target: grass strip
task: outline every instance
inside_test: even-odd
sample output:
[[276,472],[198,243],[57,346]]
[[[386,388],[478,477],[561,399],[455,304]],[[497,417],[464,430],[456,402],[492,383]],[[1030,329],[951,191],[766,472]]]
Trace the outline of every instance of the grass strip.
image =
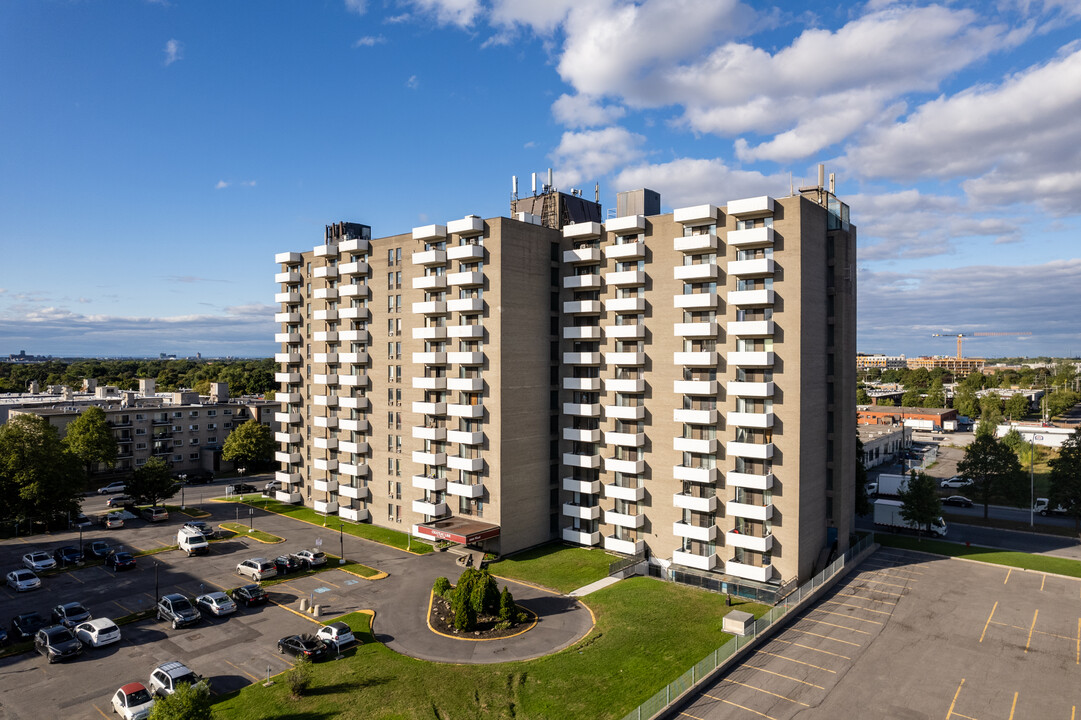
[[598,623],[583,640],[561,652],[531,661],[478,665],[435,664],[397,654],[375,640],[366,614],[344,616],[361,644],[351,657],[314,665],[312,689],[298,700],[290,699],[287,683],[279,681],[267,689],[257,683],[215,700],[214,713],[219,720],[285,720],[290,717],[389,720],[393,718],[475,718],[479,720],[550,718],[583,718],[613,720],[621,717],[732,637],[722,632],[723,616],[733,607],[760,616],[769,608],[746,602],[727,608],[721,595],[650,578],[634,577],[598,591],[587,598]]
[[492,574],[510,579],[519,580],[554,589],[565,594],[608,576],[609,565],[615,558],[597,548],[569,547],[556,542],[510,556],[489,564],[488,568]]
[[1077,538],[1078,534],[1073,528],[1062,526],[1036,523],[1035,530],[1028,522],[1016,521],[994,518],[988,518],[950,513],[943,513],[943,516],[948,522],[1025,532],[1034,532],[1064,537]]
[[249,494],[243,496],[221,497],[214,500],[233,502],[241,502],[277,514],[286,516],[312,524],[336,529],[339,524],[344,533],[356,537],[369,540],[410,552],[414,554],[424,554],[434,551],[431,545],[413,538],[407,533],[366,523],[352,523],[336,517],[326,517],[307,507],[288,504],[257,494]]
[[998,565],[1025,569],[1073,577],[1081,579],[1081,561],[1065,558],[1011,551],[1006,551],[980,546],[967,546],[963,544],[926,538],[922,539],[876,532],[874,539],[883,546],[920,551],[953,557],[963,558]]
[[292,581],[298,578],[306,577],[332,570],[343,570],[367,578],[385,574],[371,567],[352,561],[348,560],[343,564],[338,563],[339,557],[326,552],[327,562],[314,568],[302,570],[263,581],[259,584],[265,587],[269,587],[281,583]]
[[[35,646],[33,640],[29,640],[13,644],[0,650],[0,658],[3,658],[20,654],[34,650]],[[153,617],[156,613],[156,608],[149,609],[129,614],[113,620],[116,625],[119,626],[128,624]]]
[[258,530],[253,530],[243,524],[235,522],[224,522],[219,525],[225,529],[244,537],[250,538],[265,544],[276,544],[284,542],[284,538]]

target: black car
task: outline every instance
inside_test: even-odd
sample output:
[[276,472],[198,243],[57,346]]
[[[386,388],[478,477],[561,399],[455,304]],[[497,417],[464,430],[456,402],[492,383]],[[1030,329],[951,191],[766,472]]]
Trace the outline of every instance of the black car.
[[277,645],[279,653],[288,654],[294,656],[304,656],[313,661],[325,658],[328,654],[328,647],[321,639],[309,634],[287,636],[280,639]]
[[130,553],[121,551],[119,552],[115,551],[106,556],[105,565],[115,571],[130,569],[134,569],[136,565],[135,557]]
[[213,472],[209,471],[192,471],[187,473],[185,478],[183,478],[189,485],[206,484],[212,482],[214,478]]
[[240,483],[230,486],[231,494],[243,494],[260,492],[257,487],[246,483]]
[[80,602],[71,602],[55,606],[52,610],[51,614],[52,622],[56,624],[71,628],[77,624],[85,621],[91,619],[91,613]]
[[274,561],[277,571],[279,575],[286,574],[302,569],[303,565],[295,555],[289,554],[277,556]]
[[201,619],[201,614],[187,597],[178,593],[172,593],[163,596],[159,601],[156,609],[157,619],[171,622],[173,629],[198,623]]
[[53,556],[59,566],[64,566],[76,564],[83,561],[83,553],[77,548],[73,546],[64,546],[54,551]]
[[189,521],[184,524],[184,527],[195,529],[206,538],[213,538],[215,534],[214,528],[204,521],[195,520],[193,521]]
[[233,600],[239,605],[250,607],[254,605],[266,604],[269,600],[269,595],[263,588],[256,584],[248,584],[235,589],[232,594]]
[[107,542],[100,540],[95,540],[90,543],[87,550],[90,555],[96,558],[106,558],[114,550]]
[[47,657],[49,664],[60,660],[72,658],[79,656],[83,650],[82,642],[78,640],[71,629],[60,625],[40,629],[34,636],[35,647],[39,653]]
[[964,496],[956,495],[944,498],[940,501],[942,505],[956,506],[966,508],[970,508],[974,505],[973,501]]
[[37,612],[29,612],[14,617],[11,622],[11,638],[13,642],[28,640],[34,636],[36,632],[49,624],[47,620]]

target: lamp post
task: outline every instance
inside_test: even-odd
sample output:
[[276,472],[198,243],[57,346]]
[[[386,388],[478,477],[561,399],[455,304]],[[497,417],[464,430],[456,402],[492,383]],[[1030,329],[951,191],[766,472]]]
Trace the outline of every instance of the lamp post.
[[339,526],[340,544],[340,554],[339,565],[344,565],[346,561],[344,555],[344,542],[343,523],[340,522]]
[[82,535],[83,529],[81,525],[80,524],[79,531],[79,551],[81,556],[83,552],[83,544]]
[[155,576],[155,596],[154,603],[156,604],[160,598],[159,587],[159,568],[160,564],[155,558],[154,562]]
[[249,532],[252,532],[254,529],[253,524],[254,508],[249,508]]
[[1030,527],[1034,529],[1034,444],[1035,432],[1034,430],[1030,437]]
[[184,497],[185,489],[183,485],[181,487],[181,497],[182,495],[181,504],[181,510],[182,510],[186,509]]

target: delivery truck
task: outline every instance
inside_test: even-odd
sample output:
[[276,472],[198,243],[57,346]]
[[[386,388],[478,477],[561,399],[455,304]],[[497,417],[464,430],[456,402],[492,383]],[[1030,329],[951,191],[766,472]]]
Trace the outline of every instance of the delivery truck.
[[901,490],[906,487],[908,476],[901,474],[887,474],[883,473],[878,476],[877,485],[877,494],[880,496],[898,496]]
[[[915,523],[905,520],[901,514],[902,503],[900,501],[879,499],[873,503],[873,515],[875,525],[894,530],[907,530],[914,531],[918,529]],[[947,530],[946,524],[941,516],[933,521],[930,526],[930,532],[940,537],[945,537]]]

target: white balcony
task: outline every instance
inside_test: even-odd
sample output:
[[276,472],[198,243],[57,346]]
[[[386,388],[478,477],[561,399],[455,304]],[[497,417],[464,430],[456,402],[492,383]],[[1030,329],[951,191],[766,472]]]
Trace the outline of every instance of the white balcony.
[[603,283],[600,275],[574,275],[572,276],[567,276],[563,278],[563,287],[566,289],[599,289]]
[[645,364],[646,356],[645,352],[606,352],[604,354],[606,363],[610,365],[631,366],[640,366]]
[[324,501],[316,500],[314,503],[314,511],[321,514],[334,514],[338,512],[338,503],[335,501]]
[[728,425],[734,427],[754,428],[759,429],[772,428],[774,421],[774,416],[772,412],[752,413],[754,412],[731,412],[726,415]]
[[673,306],[678,309],[705,309],[716,308],[719,303],[719,295],[715,292],[705,292],[701,293],[683,294],[673,296]]
[[337,352],[323,353],[313,353],[313,359],[315,363],[326,364],[337,364],[339,361]]
[[292,304],[300,303],[300,292],[293,291],[289,292],[276,293],[274,296],[275,303]]
[[424,301],[422,302],[416,302],[412,303],[412,314],[437,315],[447,314],[447,302],[443,301]]
[[737,562],[733,560],[729,560],[725,562],[725,573],[727,574],[746,579],[761,582],[767,582],[771,580],[773,575],[773,570],[772,565],[756,566]]
[[679,223],[686,225],[697,225],[706,224],[719,219],[719,208],[710,204],[702,204],[704,205],[691,206],[674,209],[673,214],[673,221]]
[[562,438],[569,441],[576,442],[599,443],[601,436],[601,431],[598,429],[585,429],[563,428],[562,433]]
[[484,302],[482,298],[466,298],[462,299],[455,299],[446,301],[446,310],[463,313],[475,313],[483,311],[484,306]]
[[673,382],[673,392],[678,394],[691,395],[716,395],[718,391],[718,385],[717,381],[708,381],[704,380],[698,381],[677,380]]
[[[362,462],[357,464],[347,463],[339,463],[339,474],[350,477],[364,477],[368,472],[368,465]],[[366,497],[365,496],[362,492],[362,497]]]
[[291,472],[277,471],[274,475],[274,479],[282,483],[287,485],[300,483],[302,479],[300,472]]
[[447,467],[452,469],[469,472],[479,472],[483,470],[484,466],[484,462],[483,458],[466,458],[453,455],[447,455]]
[[448,505],[444,502],[438,502],[438,503],[421,500],[413,500],[412,507],[413,512],[432,517],[440,517],[448,513]]
[[635,259],[640,259],[645,257],[645,242],[632,242],[619,244],[609,245],[604,248],[605,257],[610,260],[619,261],[623,261]]
[[299,452],[289,452],[277,451],[274,456],[275,461],[287,464],[295,464],[300,462],[302,458],[302,454]]
[[314,268],[312,274],[314,278],[321,279],[336,279],[339,275],[337,266],[324,266]]
[[448,261],[458,261],[483,260],[484,256],[484,246],[477,244],[460,245],[447,248],[447,257]]
[[416,340],[442,340],[447,338],[447,327],[416,327],[411,330],[412,338]]
[[719,327],[717,321],[708,321],[706,322],[675,323],[673,327],[675,337],[717,337],[719,331]]
[[483,497],[484,493],[484,485],[481,483],[472,484],[464,483],[448,482],[446,491],[449,495],[474,499]]
[[369,271],[369,267],[367,263],[362,261],[353,261],[355,262],[341,263],[339,266],[339,271],[342,276],[350,275],[363,276],[367,275]]
[[362,365],[368,362],[368,356],[367,352],[362,351],[358,352],[345,352],[337,354],[342,364],[358,364]]
[[338,331],[316,331],[313,335],[314,340],[317,342],[328,342],[332,343],[338,341]]
[[[275,401],[282,403],[284,405],[301,402],[302,396],[299,392],[277,392],[274,397]],[[317,405],[319,396],[315,396]]]
[[718,354],[714,351],[701,351],[697,352],[673,352],[673,363],[680,366],[701,367],[715,367],[718,363]]
[[484,274],[480,271],[469,271],[465,272],[448,273],[447,277],[447,284],[452,287],[471,286],[479,286],[484,284]]
[[414,401],[412,404],[412,410],[414,413],[431,415],[446,415],[447,403],[443,402],[432,402]]
[[367,308],[361,307],[346,307],[339,309],[339,317],[343,319],[354,320],[368,320],[370,317],[370,312]]
[[274,261],[276,264],[293,265],[299,265],[302,261],[302,254],[295,252],[276,253]]
[[274,321],[277,323],[300,323],[300,312],[283,312],[274,314]]
[[359,374],[347,374],[339,375],[338,377],[340,385],[346,387],[362,387],[367,385],[367,373],[361,373]]
[[301,282],[301,274],[297,271],[288,271],[275,274],[274,279],[275,283],[298,284]]
[[729,365],[740,367],[772,367],[774,364],[774,353],[771,351],[739,351],[729,353],[727,357]]
[[315,385],[338,385],[338,374],[317,374],[313,376],[313,381]]
[[301,340],[301,336],[299,332],[284,332],[282,333],[276,333],[274,336],[275,342],[280,343],[299,343]]
[[339,452],[343,453],[364,455],[368,453],[369,449],[369,444],[366,442],[352,442],[343,440],[339,442]]
[[593,391],[599,391],[601,387],[601,380],[599,377],[589,378],[578,378],[568,377],[562,379],[562,388],[568,390]]
[[328,450],[337,450],[338,446],[338,439],[333,437],[328,438],[318,437],[313,439],[314,446],[319,449]]
[[729,335],[740,337],[768,337],[773,335],[774,331],[774,320],[766,320],[764,321],[733,321],[727,323],[727,331]]
[[339,252],[337,243],[329,242],[315,246],[313,249],[313,253],[315,257],[336,257]]
[[617,459],[613,457],[604,458],[604,469],[608,472],[620,472],[626,474],[640,474],[644,472],[645,466],[644,460],[629,460]]
[[411,429],[411,437],[422,439],[437,441],[445,441],[448,432],[446,427],[426,427],[416,426]]
[[626,528],[641,528],[644,524],[645,518],[645,514],[639,514],[631,515],[610,510],[604,511],[604,523],[614,525]]
[[605,417],[612,419],[631,420],[640,420],[644,419],[645,413],[645,407],[641,405],[635,406],[609,405],[604,407]]
[[483,352],[447,352],[447,362],[462,365],[484,365],[485,356]]
[[447,360],[447,352],[412,352],[412,362],[416,364],[435,365],[439,365],[446,364]]
[[469,338],[478,339],[483,337],[484,333],[484,327],[478,324],[476,325],[453,325],[446,328],[448,338],[456,339],[463,338]]
[[339,240],[338,245],[340,253],[368,253],[370,246],[369,240],[360,238],[354,238],[345,240]]
[[639,502],[643,500],[645,496],[645,487],[625,487],[613,484],[608,484],[604,486],[604,497],[609,498],[624,500],[631,502]]
[[703,555],[699,555],[679,550],[675,550],[672,554],[672,563],[674,564],[706,571],[711,571],[717,566],[718,558],[716,554]]
[[604,549],[607,551],[617,552],[627,555],[638,555],[644,551],[645,544],[643,540],[632,541],[621,540],[611,536],[604,537]]
[[314,461],[314,467],[318,470],[333,472],[337,470],[338,462],[336,459],[330,459],[316,458]]
[[449,416],[476,419],[484,418],[484,405],[472,405],[448,403],[446,414]]
[[725,503],[725,511],[727,516],[734,517],[740,517],[761,522],[768,520],[772,517],[773,511],[773,504],[759,505],[754,505],[745,503],[741,503],[730,500]]
[[563,226],[562,231],[564,238],[576,238],[581,239],[593,237],[599,237],[605,230],[599,222],[580,222]]
[[276,443],[293,444],[301,442],[302,435],[300,433],[276,432],[274,436]]
[[447,234],[447,227],[443,225],[433,224],[412,228],[412,234],[413,240],[418,241],[427,242],[436,241],[440,239],[445,239]]
[[701,527],[686,523],[677,522],[673,524],[673,534],[678,537],[684,537],[703,542],[710,542],[716,539],[718,533],[716,525]]
[[645,443],[645,433],[634,433],[604,432],[604,438],[605,444],[626,447],[642,447]]
[[343,298],[368,297],[369,293],[366,283],[361,282],[356,283],[342,284],[338,289],[339,295]]
[[[338,321],[338,311],[335,309],[332,310],[324,309],[322,310],[316,310],[314,313],[314,319],[318,321]],[[297,320],[293,322],[299,322],[299,313],[297,313]]]
[[290,425],[295,424],[299,424],[301,419],[300,413],[296,412],[281,412],[273,414],[276,422]]
[[599,263],[601,259],[601,250],[598,248],[581,248],[569,250],[563,252],[563,263],[571,265],[589,263]]
[[275,491],[275,499],[279,502],[290,504],[300,503],[302,500],[302,496],[300,492]]
[[589,404],[563,403],[563,413],[567,415],[590,417],[600,417],[601,411],[601,407],[599,403]]
[[684,509],[696,512],[707,513],[715,512],[718,504],[718,499],[715,494],[707,497],[697,497],[692,495],[681,493],[677,493],[673,495],[673,506],[678,509]]
[[767,215],[774,212],[775,202],[773,198],[769,196],[759,196],[750,198],[729,201],[726,208],[728,215],[739,217],[750,216]]
[[689,452],[701,454],[711,454],[717,452],[718,442],[716,439],[695,439],[691,438],[675,437],[673,440],[673,449],[682,452]]
[[645,379],[623,379],[605,378],[603,382],[606,392],[635,393],[640,393],[645,391]]
[[596,495],[600,493],[601,489],[601,484],[599,480],[593,481],[587,481],[579,480],[569,477],[562,478],[562,489],[569,492],[574,492],[587,495]]
[[718,238],[715,233],[707,233],[696,235],[675,237],[673,241],[673,249],[678,252],[691,253],[700,253],[712,251],[716,251],[719,247]]
[[339,404],[341,408],[349,409],[366,410],[368,409],[370,404],[367,398],[363,397],[339,397]]
[[677,480],[685,480],[690,482],[705,483],[711,484],[716,482],[718,477],[718,468],[688,467],[681,465],[675,465],[673,468],[673,478]]
[[629,297],[627,298],[609,298],[604,301],[604,307],[608,312],[625,313],[642,313],[645,309],[645,297]]
[[446,275],[432,275],[428,276],[423,276],[412,278],[412,288],[419,290],[439,290],[447,288]]
[[370,496],[370,490],[366,487],[356,487],[348,485],[339,485],[338,492],[341,497],[350,498],[360,500],[367,500]]
[[734,457],[743,457],[753,459],[768,459],[772,457],[773,453],[773,443],[768,443],[762,444],[739,442],[729,442],[726,446],[727,455]]
[[413,451],[411,457],[413,462],[417,464],[433,466],[445,466],[447,456],[445,452],[437,452]]
[[563,303],[563,309],[564,313],[569,315],[580,314],[599,314],[605,310],[600,300],[589,300],[587,301],[568,301]]
[[577,340],[585,339],[592,340],[599,340],[601,337],[601,330],[600,326],[569,326],[563,328],[562,335],[564,339]]
[[316,427],[329,428],[337,428],[338,424],[338,418],[333,416],[329,417],[322,417],[318,416],[313,418],[314,424]]
[[[484,222],[481,217],[474,215],[469,215],[461,219],[448,222],[446,228],[448,233],[469,236],[483,233],[484,227]],[[478,245],[457,246],[460,247],[483,247]]]
[[774,274],[774,260],[771,258],[755,258],[746,260],[728,262],[727,273],[731,276],[742,277],[765,276]]
[[338,289],[336,288],[329,288],[326,287],[322,288],[317,288],[313,290],[313,298],[321,300],[337,300],[339,296]]
[[607,232],[627,234],[631,231],[643,231],[645,228],[645,217],[642,215],[629,215],[610,219],[604,223],[604,227]]
[[645,337],[646,332],[646,328],[644,324],[608,325],[604,326],[604,333],[605,337],[615,339],[641,339]]
[[482,378],[478,377],[472,378],[452,377],[448,377],[446,384],[447,389],[452,391],[479,392],[483,390],[484,382]]
[[596,505],[581,505],[569,503],[564,503],[562,507],[562,514],[567,517],[576,518],[586,520],[597,520],[600,516],[600,507]]
[[429,477],[421,475],[415,475],[411,477],[412,483],[412,487],[424,490],[436,492],[440,492],[445,490],[447,486],[447,482],[445,478],[439,477]]
[[675,422],[684,423],[706,425],[713,425],[717,423],[718,415],[717,410],[713,409],[705,410],[699,410],[678,408],[673,410],[673,419]]
[[572,467],[579,467],[592,469],[596,469],[600,467],[601,461],[600,455],[596,454],[588,455],[583,455],[571,453],[563,453],[562,457],[562,461],[564,465]]
[[727,547],[742,548],[758,552],[767,552],[772,549],[773,541],[772,534],[764,537],[757,537],[733,531],[725,532],[725,544]]
[[365,343],[369,341],[369,333],[365,330],[344,330],[339,333],[339,338],[343,341],[363,342]]
[[771,398],[774,393],[774,384],[772,381],[768,382],[742,382],[735,381],[727,383],[727,393],[731,396],[749,398]]
[[482,445],[484,440],[484,435],[483,431],[478,431],[470,432],[464,431],[448,430],[446,438],[447,442],[455,442],[460,444],[473,446]]
[[275,374],[275,382],[282,383],[297,383],[301,382],[302,376],[300,372],[279,372]]
[[299,364],[301,361],[301,354],[296,352],[289,352],[287,353],[275,353],[274,358],[275,362],[287,364]]
[[335,480],[317,480],[314,481],[314,490],[321,492],[337,492],[340,484]]
[[601,355],[599,352],[589,353],[582,353],[568,352],[563,354],[563,363],[570,365],[599,365],[601,361]]
[[718,278],[719,274],[719,270],[717,265],[713,263],[703,263],[699,264],[676,266],[673,271],[674,278],[677,280],[688,281],[699,281],[712,280]]
[[447,386],[447,377],[432,377],[414,376],[411,380],[412,387],[416,389],[435,390],[444,390]]
[[339,517],[345,520],[356,522],[367,522],[370,518],[370,511],[367,509],[356,509],[341,507],[339,505],[338,513]]
[[412,256],[412,264],[421,266],[444,265],[447,259],[445,250],[430,250],[426,251],[414,252]]
[[773,488],[774,473],[759,474],[743,473],[732,471],[728,471],[725,476],[727,485],[733,487],[740,487],[755,490],[765,490]]
[[582,546],[595,546],[599,544],[601,538],[600,533],[596,531],[591,533],[575,530],[571,528],[563,528],[561,534],[563,541]]
[[745,290],[729,291],[727,297],[727,301],[729,305],[738,306],[768,306],[774,304],[774,290],[770,289],[759,289],[757,290]]

